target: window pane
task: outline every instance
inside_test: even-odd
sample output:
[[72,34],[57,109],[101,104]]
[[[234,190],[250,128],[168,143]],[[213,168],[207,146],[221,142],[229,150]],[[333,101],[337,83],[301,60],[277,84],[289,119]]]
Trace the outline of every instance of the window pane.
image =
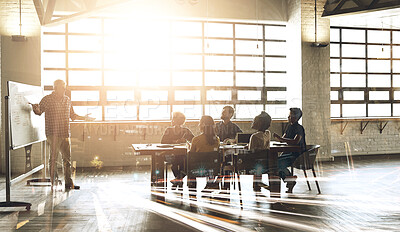
[[266,87],[286,87],[287,85],[287,74],[285,73],[266,73],[266,77],[265,84]]
[[[202,56],[194,55],[177,55],[173,56],[173,68],[176,69],[201,69],[202,67]],[[164,60],[165,63],[169,63],[169,61],[168,60]]]
[[139,67],[140,62],[136,62],[136,58],[132,59],[132,55],[130,55],[127,53],[120,52],[118,53],[104,53],[104,67],[108,69],[118,69],[122,70],[127,69],[131,69],[134,67]]
[[[268,41],[266,42],[265,43],[265,54],[268,55],[286,55],[287,53],[287,46],[286,42],[278,42]],[[259,46],[261,50],[263,48]]]
[[172,41],[172,51],[175,52],[194,53],[201,53],[202,51],[202,40],[200,39],[189,39],[177,38],[173,38]]
[[221,113],[224,106],[227,106],[225,105],[205,105],[205,115],[209,115],[215,119],[220,119],[221,117]]
[[330,57],[340,57],[340,45],[338,44],[332,44],[331,42],[330,47]]
[[[236,41],[235,50],[236,54],[248,54],[261,55],[263,54],[263,50],[262,41],[246,41],[238,40]],[[258,48],[257,46],[258,44]]]
[[393,116],[400,116],[400,104],[393,104]]
[[101,50],[102,44],[102,38],[99,36],[91,36],[73,35],[69,35],[68,38],[68,49],[71,50],[76,50],[93,51],[97,51]]
[[331,104],[331,117],[340,117],[340,104]]
[[364,91],[343,91],[343,99],[346,100],[364,100]]
[[94,19],[88,18],[90,19],[83,19],[76,21],[68,23],[68,32],[71,33],[101,33],[102,31],[101,19]]
[[349,74],[343,74],[342,77],[342,87],[365,87],[366,85],[366,80],[365,75]]
[[369,104],[368,107],[368,116],[376,117],[391,116],[391,105],[389,104]]
[[173,22],[171,25],[171,27],[173,35],[178,36],[202,36],[202,23],[200,22]]
[[236,57],[236,70],[249,70],[262,71],[263,69],[263,58],[261,57]]
[[343,111],[343,117],[365,117],[366,115],[366,108],[365,104],[344,104],[342,105]]
[[45,27],[42,27],[43,32],[65,32],[65,26],[66,26],[65,24],[61,24],[61,25]]
[[394,100],[400,100],[400,91],[394,91]]
[[368,45],[368,57],[371,58],[390,58],[390,46],[374,45]]
[[390,43],[390,31],[374,30],[369,30],[367,31],[368,37],[368,43]]
[[266,106],[266,112],[273,118],[278,118],[283,119],[281,118],[287,119],[289,110],[287,105],[279,104],[269,104],[267,105]]
[[65,82],[66,78],[65,77],[66,71],[50,70],[43,70],[42,73],[42,78],[41,82],[42,86],[48,85],[53,86],[54,81],[58,79],[64,80]]
[[340,75],[338,74],[330,74],[330,86],[333,87],[340,87]]
[[335,42],[339,42],[340,40],[340,32],[339,30],[341,29],[330,29],[330,41]]
[[185,115],[187,119],[200,119],[202,115],[202,105],[174,105],[173,108],[173,112],[177,111],[181,112]]
[[104,85],[107,86],[136,86],[136,75],[134,72],[114,71],[105,71],[104,74]]
[[71,100],[74,101],[99,101],[99,92],[97,91],[71,91]]
[[368,72],[373,72],[386,73],[390,73],[391,68],[390,67],[390,60],[368,60]]
[[229,101],[231,100],[231,91],[229,90],[208,90],[207,93],[207,101],[216,101],[220,100]]
[[286,58],[276,58],[266,57],[265,59],[265,63],[266,71],[286,71],[287,64],[286,62]]
[[268,91],[267,94],[267,101],[279,101],[286,100],[287,96],[285,95],[287,94],[286,91]]
[[342,71],[345,72],[365,72],[365,60],[357,60],[347,59],[343,59],[342,62]]
[[263,74],[261,73],[252,73],[238,72],[240,73],[236,73],[236,86],[245,86],[262,87],[263,85]]
[[85,115],[89,114],[89,116],[95,118],[95,120],[102,120],[102,107],[100,106],[74,106],[73,108],[75,113],[81,116],[85,116]]
[[338,91],[331,91],[330,94],[330,99],[333,100],[338,100],[339,99],[338,95]]
[[259,114],[263,111],[263,105],[254,105],[256,104],[248,105],[243,105],[239,104],[237,105],[236,106],[236,118],[240,118],[251,119],[258,115]]
[[392,52],[393,58],[400,58],[400,46],[393,46],[392,48]]
[[69,57],[69,67],[72,68],[101,68],[102,61],[101,60],[101,54],[85,53],[70,53],[68,57]]
[[342,29],[342,42],[356,42],[365,43],[365,30],[358,30],[346,29]]
[[67,83],[71,86],[101,86],[102,82],[101,80],[102,76],[101,71],[69,71],[69,83]]
[[111,106],[105,106],[105,120],[136,120],[137,118],[137,106],[131,105],[113,105]]
[[139,111],[139,119],[142,120],[169,120],[170,118],[170,106],[166,105],[141,105]]
[[287,33],[286,27],[284,26],[265,26],[265,38],[268,39],[286,40],[287,38],[286,31]]
[[346,44],[342,44],[342,56],[345,57],[359,57],[364,58],[365,56],[365,45],[360,45]]
[[233,70],[233,57],[229,56],[205,56],[205,69],[212,70]]
[[369,91],[369,100],[389,100],[389,91]]
[[400,60],[394,60],[392,61],[393,63],[393,73],[400,73]]
[[400,87],[400,75],[393,75],[393,87]]
[[42,59],[43,67],[46,68],[50,68],[48,67],[55,68],[65,68],[66,65],[65,58],[66,57],[65,53],[52,53],[44,52],[42,55]]
[[263,33],[262,26],[252,25],[236,24],[235,27],[235,37],[238,38],[245,38],[262,39],[263,37]]
[[65,50],[65,35],[43,35],[42,38],[42,49],[45,50]]
[[150,72],[143,72],[139,73],[139,85],[142,86],[154,86],[156,82],[156,86],[169,86],[170,84],[170,73],[168,72],[154,72],[148,71]]
[[330,71],[333,72],[340,72],[340,60],[338,59],[330,59]]
[[200,101],[200,91],[198,90],[191,91],[187,90],[176,90],[175,93],[175,100],[178,101]]
[[131,91],[107,91],[107,101],[133,101],[134,99],[134,92],[133,90]]
[[168,99],[168,91],[141,91],[141,100],[144,101],[167,101]]
[[229,54],[233,54],[233,40],[220,40],[206,39],[205,42],[206,46],[205,47],[205,52],[208,53],[212,53]]
[[208,86],[233,86],[233,73],[231,72],[206,72],[205,75],[205,85]]
[[204,23],[205,36],[208,37],[233,37],[233,26],[232,24],[216,23]]
[[374,75],[370,74],[372,75],[368,75],[368,87],[391,87],[391,82],[390,75]]
[[202,84],[202,73],[200,72],[175,72],[171,75],[173,75],[173,86],[201,86]]
[[241,91],[239,90],[237,94],[238,94],[237,96],[238,100],[261,100],[261,91]]
[[400,44],[400,31],[393,31],[392,34],[392,43],[396,44]]

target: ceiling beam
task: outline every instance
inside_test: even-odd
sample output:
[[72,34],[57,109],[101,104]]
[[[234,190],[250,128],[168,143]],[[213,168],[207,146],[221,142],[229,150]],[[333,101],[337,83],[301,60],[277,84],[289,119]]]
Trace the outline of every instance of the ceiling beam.
[[44,24],[48,23],[49,22],[50,22],[54,12],[56,1],[57,0],[49,0],[47,6],[43,21]]
[[39,19],[40,24],[43,25],[44,12],[44,8],[43,5],[42,0],[33,0],[33,2],[35,6],[36,11]]
[[350,0],[345,0],[335,1],[327,0],[324,7],[324,11],[322,15],[322,17],[326,17],[347,14],[351,14],[364,12],[368,12],[382,10],[395,8],[399,8],[400,6],[400,0],[373,0],[370,4],[366,4],[363,0],[351,0],[358,6],[342,9],[342,8],[345,2],[349,1]]

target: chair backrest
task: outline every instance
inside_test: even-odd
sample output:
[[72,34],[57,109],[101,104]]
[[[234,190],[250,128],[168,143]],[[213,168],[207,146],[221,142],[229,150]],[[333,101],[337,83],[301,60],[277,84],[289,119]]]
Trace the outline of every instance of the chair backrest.
[[201,177],[213,177],[217,176],[220,172],[221,168],[221,154],[218,152],[189,152],[187,158],[187,174],[188,178]]
[[295,161],[292,166],[295,168],[300,169],[309,170],[307,169],[312,169],[316,159],[317,154],[318,156],[318,151],[320,147],[320,145],[307,145],[306,150],[306,151],[301,154]]
[[262,150],[260,151],[241,153],[236,156],[236,169],[239,174],[245,174],[260,175],[267,172],[268,170],[268,164],[269,150]]

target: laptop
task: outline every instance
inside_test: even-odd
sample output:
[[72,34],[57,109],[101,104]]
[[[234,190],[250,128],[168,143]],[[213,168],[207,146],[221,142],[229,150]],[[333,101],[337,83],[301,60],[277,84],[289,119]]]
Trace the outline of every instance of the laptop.
[[236,136],[236,140],[238,145],[245,145],[249,143],[251,135],[253,134],[250,133],[237,133]]

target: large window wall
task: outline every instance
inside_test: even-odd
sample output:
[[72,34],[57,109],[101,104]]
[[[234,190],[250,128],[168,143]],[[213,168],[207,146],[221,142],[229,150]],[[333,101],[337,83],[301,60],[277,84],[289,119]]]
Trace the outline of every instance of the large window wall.
[[378,29],[335,27],[331,27],[331,38],[330,49],[331,63],[330,67],[331,75],[331,117],[385,117],[400,116],[400,30],[388,29]]
[[42,63],[43,69],[42,82],[46,90],[50,90],[54,79],[65,79],[76,112],[80,114],[90,113],[98,120],[169,120],[172,111],[180,111],[186,114],[188,119],[197,119],[206,114],[218,118],[224,104],[236,107],[236,119],[250,119],[265,109],[275,118],[285,118],[287,113],[286,96],[287,77],[286,46],[286,25],[206,21],[152,21],[105,18],[90,18],[54,27],[43,28],[42,47]]

